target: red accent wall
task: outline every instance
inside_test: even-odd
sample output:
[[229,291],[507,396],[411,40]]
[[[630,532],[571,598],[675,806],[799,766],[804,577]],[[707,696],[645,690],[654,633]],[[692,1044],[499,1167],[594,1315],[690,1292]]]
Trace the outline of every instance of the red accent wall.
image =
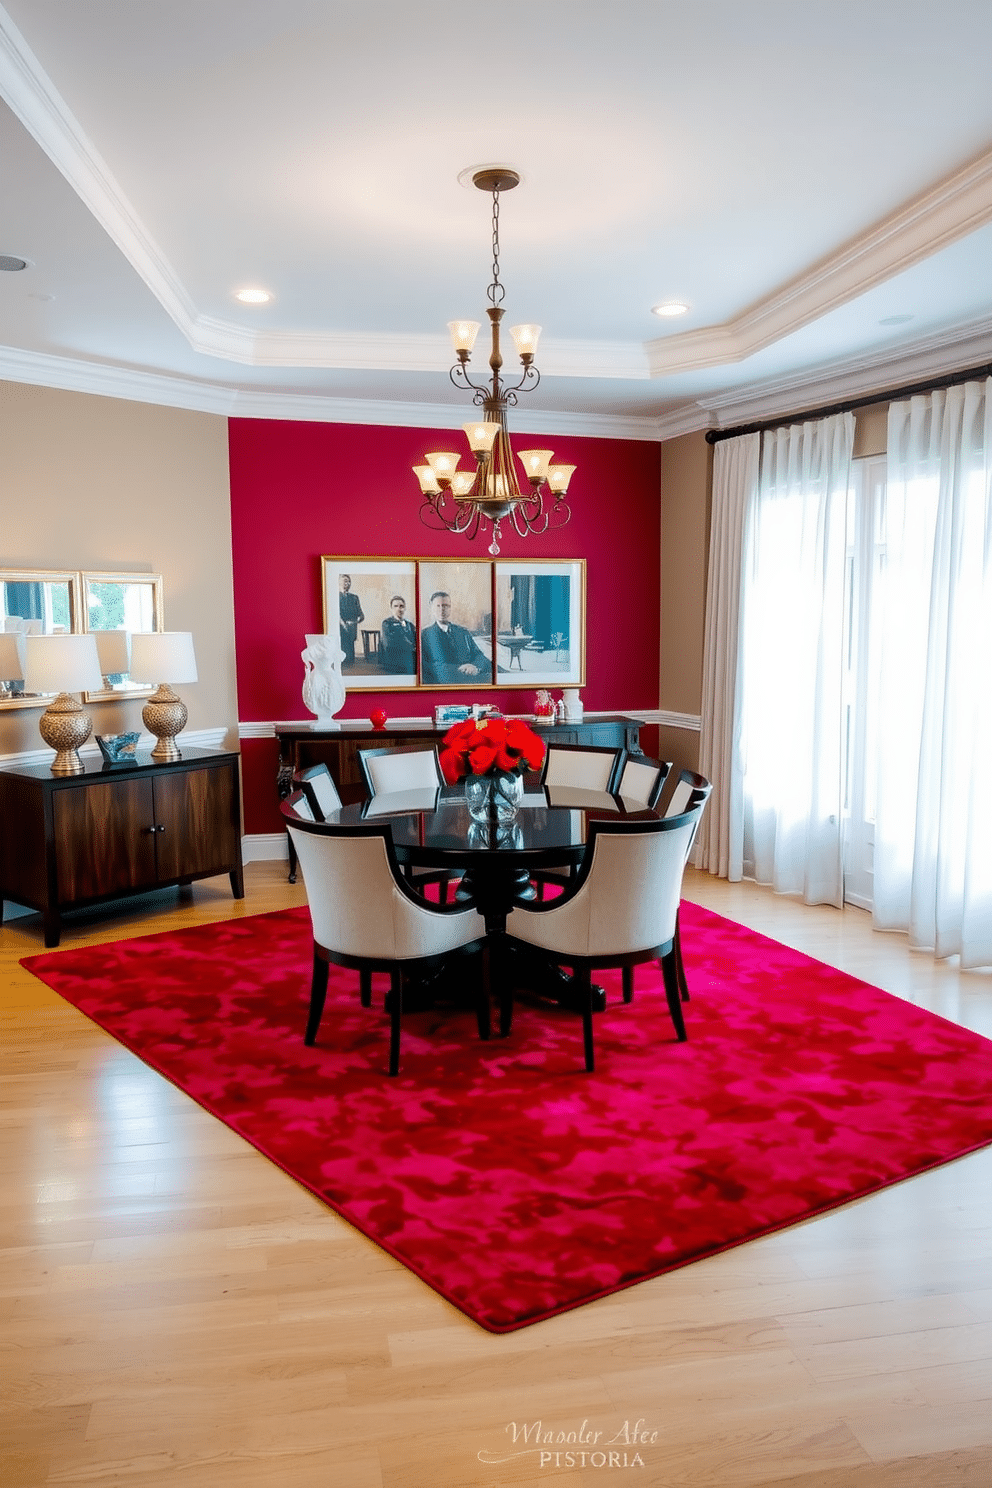
[[[438,444],[438,430],[235,419],[230,421],[230,470],[239,718],[243,722],[306,718],[302,697],[304,636],[323,629],[320,555],[407,557],[486,557],[489,536],[468,540],[426,528],[419,519],[420,496],[411,467]],[[646,442],[555,435],[546,437],[558,460],[578,465],[568,494],[573,516],[567,526],[539,537],[504,536],[500,557],[586,558],[586,683],[581,693],[587,710],[632,710],[658,707],[660,579],[660,445]],[[267,741],[244,740],[246,832],[274,832],[282,824],[275,807],[275,751]],[[464,701],[465,691],[422,690],[397,692],[350,692],[339,716],[365,718],[377,706],[398,717],[430,713],[439,701]],[[533,689],[493,689],[482,696],[508,711],[531,712]],[[457,449],[465,442],[461,432],[446,431],[442,439]]]

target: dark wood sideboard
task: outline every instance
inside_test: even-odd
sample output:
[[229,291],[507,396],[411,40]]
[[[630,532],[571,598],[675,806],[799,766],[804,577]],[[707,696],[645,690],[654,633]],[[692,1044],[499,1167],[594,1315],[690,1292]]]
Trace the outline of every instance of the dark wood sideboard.
[[55,777],[47,764],[0,769],[0,910],[5,899],[42,912],[46,947],[59,945],[63,910],[228,872],[235,898],[244,898],[240,813],[239,754],[190,747],[179,761],[159,765],[143,754],[133,764],[106,766],[101,759],[84,756],[84,774]]
[[[325,763],[345,799],[355,799],[354,786],[364,793],[357,755],[360,749],[398,747],[420,743],[439,744],[450,725],[436,727],[431,719],[388,722],[383,729],[376,729],[367,721],[343,720],[339,729],[329,730],[305,723],[276,723],[273,728],[279,744],[278,787],[280,800],[290,792],[293,772],[320,763]],[[545,740],[566,744],[586,744],[607,747],[624,747],[631,753],[640,753],[639,732],[643,721],[626,715],[597,714],[580,723],[545,723],[526,718],[528,725]]]
[[[327,730],[314,723],[275,723],[274,730],[279,746],[277,789],[281,800],[291,792],[293,773],[319,763],[326,764],[345,802],[361,799],[366,793],[357,758],[360,749],[398,747],[420,743],[439,744],[450,725],[438,727],[427,718],[387,723],[382,729],[376,729],[366,720],[343,720],[339,729]],[[526,717],[527,724],[546,741],[628,749],[629,753],[640,754],[639,732],[643,720],[620,714],[595,714],[580,723],[546,723]],[[293,845],[289,839],[289,880],[296,882],[296,860]]]

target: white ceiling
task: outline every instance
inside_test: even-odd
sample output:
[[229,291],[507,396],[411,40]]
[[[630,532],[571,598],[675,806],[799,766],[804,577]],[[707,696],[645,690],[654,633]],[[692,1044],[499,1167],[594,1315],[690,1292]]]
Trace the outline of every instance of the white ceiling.
[[[522,173],[522,186],[502,198],[501,237],[507,320],[542,323],[541,386],[520,403],[514,427],[653,437],[797,408],[992,360],[992,7],[987,0],[831,0],[505,0],[499,7],[443,0],[401,6],[376,0],[141,0],[1,0],[0,14],[0,252],[29,259],[25,272],[0,274],[0,377],[235,413],[457,426],[467,402],[449,383],[446,322],[457,315],[483,320],[490,267],[490,199],[457,179],[467,167],[506,162]],[[262,284],[274,297],[263,309],[240,306],[233,291]],[[659,321],[650,306],[674,298],[692,306],[680,321]]]

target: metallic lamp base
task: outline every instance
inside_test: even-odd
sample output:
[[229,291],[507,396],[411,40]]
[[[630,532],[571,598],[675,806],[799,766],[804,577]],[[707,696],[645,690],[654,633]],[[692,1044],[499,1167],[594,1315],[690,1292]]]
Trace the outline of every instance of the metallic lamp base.
[[157,738],[157,742],[151,753],[151,758],[160,763],[182,760],[182,755],[175,743],[175,737],[181,733],[187,722],[188,710],[168,684],[162,683],[142,710],[142,720],[147,730]]
[[39,721],[39,730],[45,743],[56,750],[56,756],[51,766],[51,772],[56,775],[74,775],[83,773],[85,767],[80,759],[77,751],[88,739],[92,726],[90,716],[84,712],[78,699],[63,691],[51,703]]

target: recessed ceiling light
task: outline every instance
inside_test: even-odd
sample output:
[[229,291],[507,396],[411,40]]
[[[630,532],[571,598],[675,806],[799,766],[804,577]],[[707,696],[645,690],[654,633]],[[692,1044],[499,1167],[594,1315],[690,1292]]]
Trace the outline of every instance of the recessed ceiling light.
[[270,292],[260,288],[246,288],[236,292],[235,297],[239,302],[250,305],[261,305],[270,302],[272,298]]
[[900,314],[895,314],[882,318],[877,323],[882,326],[891,326],[900,325],[909,322],[915,318],[913,314],[904,313]]
[[660,317],[676,317],[685,314],[690,308],[688,304],[678,301],[670,301],[653,306],[651,313]]
[[7,272],[18,272],[28,268],[28,261],[18,256],[6,254],[0,254],[0,271]]

